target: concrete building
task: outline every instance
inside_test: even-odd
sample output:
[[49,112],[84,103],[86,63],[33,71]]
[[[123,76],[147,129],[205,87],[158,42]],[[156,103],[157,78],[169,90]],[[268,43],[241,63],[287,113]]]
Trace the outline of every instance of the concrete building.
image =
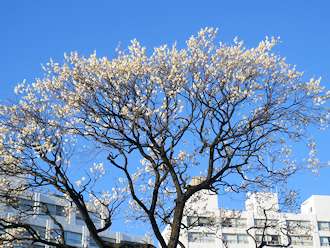
[[[219,208],[217,195],[208,191],[201,191],[188,203],[184,220],[185,224],[190,228],[181,231],[180,240],[187,248],[200,248],[204,247],[213,248],[225,247],[234,248],[251,248],[262,242],[269,245],[273,245],[288,244],[291,239],[291,247],[311,247],[315,248],[330,247],[330,196],[313,195],[301,204],[301,208],[299,213],[290,213],[280,212],[277,193],[258,193],[248,194],[244,211],[235,211]],[[167,240],[171,229],[167,226],[163,232],[163,235]]]
[[[58,226],[57,226],[49,215],[55,218],[63,226],[64,232],[64,237],[68,245],[71,245],[77,247],[86,247],[93,248],[97,247],[90,235],[79,212],[72,206],[68,206],[68,201],[63,198],[64,197],[53,195],[46,195],[38,193],[34,193],[25,197],[21,197],[16,209],[3,204],[0,207],[0,216],[5,217],[15,216],[20,211],[34,211],[24,222],[32,225],[36,231],[49,240],[57,238],[60,233]],[[117,232],[113,232],[109,230],[101,233],[103,239],[119,247],[118,244],[127,245],[124,247],[148,247],[147,244],[152,244],[152,239],[145,237],[140,237]],[[14,244],[14,247],[25,248],[29,247],[38,248],[49,248],[51,247],[40,244],[35,244],[32,246],[26,242],[22,244]],[[89,212],[90,215],[97,227],[102,226],[102,222],[96,216],[96,212]],[[0,247],[12,247],[13,244],[5,243],[1,243]],[[50,214],[43,214],[42,212],[45,207]]]

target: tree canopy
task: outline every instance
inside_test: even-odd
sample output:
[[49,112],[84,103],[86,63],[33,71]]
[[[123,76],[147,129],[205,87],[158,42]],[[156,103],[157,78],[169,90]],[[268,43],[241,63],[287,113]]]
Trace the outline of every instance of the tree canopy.
[[[24,191],[49,189],[62,194],[73,203],[81,213],[91,236],[100,247],[107,247],[99,234],[110,227],[113,211],[126,200],[130,202],[135,216],[148,222],[162,247],[174,247],[178,246],[181,225],[186,203],[195,193],[205,189],[217,192],[240,192],[270,187],[276,183],[283,182],[301,166],[291,155],[295,147],[291,144],[303,142],[309,145],[309,166],[316,169],[319,161],[316,156],[315,142],[309,140],[308,131],[311,126],[327,127],[329,119],[329,110],[326,104],[330,95],[320,83],[320,79],[304,79],[303,74],[272,50],[279,40],[275,38],[267,38],[252,48],[247,48],[237,38],[230,44],[216,42],[217,29],[206,28],[187,40],[185,48],[164,45],[156,48],[150,54],[138,41],[133,40],[127,51],[119,51],[115,58],[98,57],[95,53],[86,58],[73,52],[66,56],[62,64],[50,61],[44,68],[45,76],[32,82],[19,84],[14,90],[20,97],[18,103],[0,105],[0,154],[1,194],[6,197],[6,204]],[[88,145],[103,152],[105,163],[95,163],[82,179],[76,180],[73,173],[77,165],[72,158],[82,145]],[[123,178],[116,189],[109,188],[103,191],[96,187],[98,180],[103,177],[110,177],[113,170],[121,171]],[[102,212],[103,227],[96,227],[87,212],[91,204]],[[1,219],[0,225],[3,230],[12,230],[15,222],[20,229],[26,227],[17,220]],[[168,224],[171,228],[171,235],[168,243],[161,234],[161,229]],[[190,184],[192,177],[197,175],[202,177],[198,184]],[[93,158],[84,153],[87,167]],[[21,178],[20,184],[13,183],[12,177]],[[65,247],[61,239],[55,246]]]

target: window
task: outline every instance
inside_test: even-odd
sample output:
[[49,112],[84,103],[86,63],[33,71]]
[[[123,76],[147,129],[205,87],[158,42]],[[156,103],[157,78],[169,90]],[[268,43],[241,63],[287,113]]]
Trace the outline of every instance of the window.
[[35,201],[31,200],[22,198],[20,200],[19,198],[18,208],[19,210],[24,211],[31,211],[33,210],[34,202]]
[[107,244],[112,244],[116,243],[116,240],[112,238],[103,237],[102,240],[104,240],[104,241],[109,243]]
[[310,236],[291,236],[291,239],[292,245],[309,246],[312,246],[313,244],[313,238]]
[[93,248],[96,247],[94,248],[98,248],[98,247],[96,243],[93,238],[90,238],[89,242],[89,246],[88,247]]
[[82,235],[79,233],[78,233],[67,231],[64,232],[65,241],[69,244],[74,245],[81,244],[82,242]]
[[215,234],[211,233],[192,232],[189,232],[188,235],[188,240],[189,242],[206,243],[211,243],[215,242]]
[[50,239],[53,240],[60,240],[62,236],[61,230],[56,228],[52,229],[51,228],[50,235]]
[[237,237],[238,243],[242,244],[243,243],[248,243],[247,235],[245,234],[238,234]]
[[234,243],[237,244],[237,243],[240,244],[247,244],[248,242],[247,235],[245,234],[223,234],[223,239],[226,244]]
[[309,221],[293,220],[288,220],[287,222],[287,226],[290,228],[301,228],[308,229],[312,226],[311,225]]
[[269,236],[268,240],[268,244],[272,244],[276,245],[280,243],[279,240],[280,240],[278,235],[269,235],[268,238]]
[[266,223],[266,220],[264,219],[255,219],[254,222],[255,226],[258,227],[264,227]]
[[326,230],[330,230],[330,222],[325,222],[321,221],[323,222],[318,222],[318,228],[320,231],[323,230],[321,231]]
[[242,228],[246,227],[246,219],[242,218],[226,218],[224,219],[223,219],[222,223],[222,227],[229,227]]
[[61,216],[65,216],[65,210],[63,206],[55,205],[55,215]]
[[189,218],[188,216],[187,222],[188,220],[188,225],[191,226],[208,226],[213,225],[214,221],[214,219],[209,217],[196,217],[190,216]]
[[321,246],[330,246],[330,237],[320,237],[320,240]]
[[84,222],[82,218],[82,216],[80,212],[80,211],[77,210],[76,213],[76,222],[83,223]]
[[31,236],[35,234],[35,231],[40,238],[45,238],[46,230],[46,228],[41,226],[31,225],[30,228],[23,230],[21,234],[19,235],[22,237],[27,238],[31,238]]
[[[113,244],[116,243],[116,239],[110,238],[102,237],[102,241],[103,240],[109,243],[109,244]],[[94,248],[98,248],[98,247],[93,238],[90,238],[89,242],[89,246],[88,247],[92,248],[96,247]]]
[[33,247],[33,248],[37,246],[32,246],[31,242],[25,241],[14,241],[10,244],[2,245],[2,244],[1,242],[1,247],[6,247],[21,248]]
[[210,226],[208,225],[212,224],[212,220],[210,218],[204,217],[200,217],[202,218],[198,218],[198,222],[199,226]]
[[290,234],[296,234],[294,235],[301,234],[302,234],[306,236],[311,229],[311,224],[309,221],[295,220],[287,220],[286,222],[288,230]]
[[225,243],[237,243],[237,235],[233,234],[223,234],[223,239]]
[[274,227],[278,225],[278,220],[270,219],[255,219],[254,222],[256,227],[261,228],[266,227],[264,226],[270,227]]
[[244,218],[240,219],[237,219],[237,227],[246,227],[246,219],[242,219]]
[[[67,231],[64,231],[64,238],[67,243],[71,245],[75,245],[79,244],[79,246],[82,242],[82,235],[79,233]],[[50,239],[53,240],[60,240],[62,237],[62,233],[60,229],[59,228],[55,228],[50,231]]]
[[65,211],[64,206],[57,205],[48,203],[41,203],[41,210],[42,212],[47,214],[48,211],[50,215],[55,216],[53,215],[61,216],[65,216]]
[[264,236],[260,235],[256,235],[256,239],[257,243],[261,243],[263,240],[266,244],[273,245],[279,245],[280,243],[280,237],[277,235],[266,235]]
[[31,226],[36,233],[42,238],[45,238],[46,230],[46,228],[44,227],[31,225]]
[[[94,224],[98,224],[100,221],[100,220],[97,213],[92,212],[88,212],[89,215],[91,219],[94,223]],[[76,222],[80,224],[85,224],[81,214],[78,209],[76,212]]]
[[313,245],[313,237],[309,236],[291,236],[291,243],[294,245],[311,246]]

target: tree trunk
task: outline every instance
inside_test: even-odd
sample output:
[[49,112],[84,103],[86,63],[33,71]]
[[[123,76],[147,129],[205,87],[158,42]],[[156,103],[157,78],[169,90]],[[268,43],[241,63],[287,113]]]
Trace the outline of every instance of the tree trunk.
[[175,212],[174,211],[173,221],[171,229],[171,232],[170,239],[167,246],[169,248],[176,248],[178,244],[180,232],[181,225],[183,214],[185,203],[180,199],[178,199],[176,203]]

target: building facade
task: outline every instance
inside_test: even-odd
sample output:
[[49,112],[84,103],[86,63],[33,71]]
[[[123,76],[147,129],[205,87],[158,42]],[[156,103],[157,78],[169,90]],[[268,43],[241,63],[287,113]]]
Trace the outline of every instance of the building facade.
[[[180,241],[184,244],[186,248],[201,248],[206,247],[211,248],[215,247],[244,248],[251,248],[262,242],[265,246],[289,245],[294,248],[303,247],[311,247],[315,248],[330,247],[330,196],[313,195],[301,204],[300,213],[290,213],[280,212],[277,193],[258,193],[248,194],[244,211],[235,211],[219,208],[217,195],[208,191],[200,192],[188,203],[185,216],[183,220],[185,224],[188,228],[182,230],[180,236]],[[163,232],[163,235],[167,240],[171,229],[167,226]]]
[[[54,222],[54,219],[62,225],[64,230],[64,238],[67,244],[76,247],[85,247],[94,248],[98,247],[90,236],[88,231],[80,214],[73,206],[68,205],[68,201],[61,196],[40,194],[41,193],[34,193],[24,197],[23,195],[18,202],[16,209],[3,204],[0,207],[0,213],[1,217],[8,217],[15,216],[20,211],[27,213],[33,211],[24,222],[29,224],[43,237],[48,240],[57,239],[61,232],[58,227]],[[102,238],[117,247],[121,247],[120,244],[126,247],[152,247],[152,240],[147,237],[142,237],[130,235],[118,232],[113,232],[108,230],[101,233]],[[0,247],[14,247],[25,248],[29,247],[38,248],[51,248],[42,244],[35,244],[31,245],[26,242],[14,244],[3,242]],[[102,221],[96,215],[96,213],[91,211],[89,214],[97,227],[102,227]],[[43,214],[44,209],[47,209],[47,214]]]

